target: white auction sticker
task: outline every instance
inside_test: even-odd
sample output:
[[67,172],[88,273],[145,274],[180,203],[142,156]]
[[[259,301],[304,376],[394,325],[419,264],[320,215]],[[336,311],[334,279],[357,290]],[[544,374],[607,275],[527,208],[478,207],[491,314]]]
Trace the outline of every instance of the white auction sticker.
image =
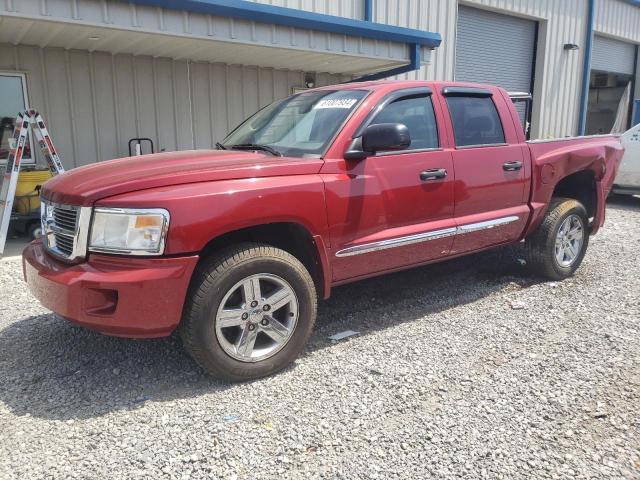
[[325,99],[318,102],[314,107],[314,109],[324,109],[335,108],[350,109],[357,101],[357,99],[347,98],[342,98],[340,99]]

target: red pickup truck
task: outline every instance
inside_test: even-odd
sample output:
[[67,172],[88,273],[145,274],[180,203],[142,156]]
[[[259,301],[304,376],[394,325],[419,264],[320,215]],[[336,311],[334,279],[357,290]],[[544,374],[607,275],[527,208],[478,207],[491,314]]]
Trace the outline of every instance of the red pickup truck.
[[315,324],[317,297],[328,298],[333,286],[414,266],[422,265],[525,240],[529,265],[540,275],[559,280],[572,275],[583,259],[589,239],[605,222],[605,201],[624,151],[617,138],[609,136],[526,142],[518,112],[505,91],[497,87],[464,83],[379,81],[326,87],[298,93],[265,107],[237,127],[215,149],[164,153],[109,161],[75,169],[50,180],[42,190],[43,238],[30,244],[23,253],[24,278],[34,295],[47,307],[68,320],[106,334],[128,337],[163,337],[179,329],[186,349],[207,372],[229,380],[244,380],[270,374],[292,362],[302,350]]

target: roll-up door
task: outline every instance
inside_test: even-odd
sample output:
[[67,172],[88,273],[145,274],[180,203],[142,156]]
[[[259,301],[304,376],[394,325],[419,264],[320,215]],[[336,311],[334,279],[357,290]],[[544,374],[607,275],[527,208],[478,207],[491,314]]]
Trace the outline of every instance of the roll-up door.
[[536,22],[529,20],[460,5],[458,15],[458,23],[456,38],[456,56],[455,77],[456,81],[468,81],[493,84],[503,87],[508,91],[531,92],[536,38]]
[[[456,53],[455,80],[492,84],[500,86],[510,92],[520,92],[533,93],[533,79],[537,26],[537,22],[525,19],[461,5],[459,6],[456,39]],[[531,111],[526,103],[518,102],[515,105],[528,138]]]
[[596,35],[594,39],[591,64],[591,69],[599,71],[631,75],[634,74],[636,47],[634,44],[624,42]]

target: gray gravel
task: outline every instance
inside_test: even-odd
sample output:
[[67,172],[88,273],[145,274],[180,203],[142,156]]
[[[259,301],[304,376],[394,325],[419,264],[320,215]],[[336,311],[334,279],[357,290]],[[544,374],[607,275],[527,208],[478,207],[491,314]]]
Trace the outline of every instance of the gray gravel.
[[[208,379],[182,351],[176,339],[137,341],[108,338],[54,319],[25,290],[18,261],[1,261],[2,303],[0,314],[0,478],[224,478],[228,479],[289,478],[640,478],[640,198],[611,203],[606,228],[592,240],[586,260],[575,277],[560,283],[545,283],[529,276],[518,260],[522,252],[519,246],[341,287],[330,301],[322,303],[317,327],[307,351],[291,368],[274,377],[240,385],[225,385]],[[362,334],[334,344],[326,337],[349,328]]]

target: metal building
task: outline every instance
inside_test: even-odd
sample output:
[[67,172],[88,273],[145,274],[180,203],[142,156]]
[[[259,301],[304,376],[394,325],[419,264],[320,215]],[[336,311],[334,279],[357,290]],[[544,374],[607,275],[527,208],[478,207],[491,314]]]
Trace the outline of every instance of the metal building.
[[463,80],[495,83],[513,91],[532,92],[533,104],[526,119],[532,139],[625,129],[631,122],[633,100],[640,98],[638,47],[640,40],[640,0],[279,0],[254,2],[227,0],[3,0],[0,5],[0,159],[5,155],[13,115],[28,104],[44,113],[67,168],[127,155],[129,138],[147,137],[153,140],[155,151],[212,147],[234,126],[258,108],[297,89],[338,82],[371,74],[404,78]]

